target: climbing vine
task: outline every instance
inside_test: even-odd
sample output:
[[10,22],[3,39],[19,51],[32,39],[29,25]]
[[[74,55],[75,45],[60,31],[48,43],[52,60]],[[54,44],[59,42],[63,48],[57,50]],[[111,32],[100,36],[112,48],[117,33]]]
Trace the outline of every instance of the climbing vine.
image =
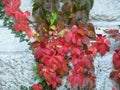
[[[4,9],[3,11],[4,7],[3,3],[1,3],[0,4],[0,19],[3,19],[5,14]],[[0,0],[0,2],[2,2],[2,0]]]
[[[4,3],[0,3],[0,19],[3,20],[3,26],[7,26],[10,31],[11,29],[11,33],[15,35],[15,37],[19,37],[20,38],[20,42],[26,41],[26,43],[27,41],[29,45],[30,43],[30,42],[28,38],[26,38],[26,34],[22,32],[16,32],[14,26],[13,28],[14,23],[12,18],[10,15],[9,18],[6,14],[5,16],[5,7],[4,9],[5,5],[4,6],[5,2],[4,4],[5,1],[1,0],[0,1],[0,2],[4,1],[2,2]],[[7,1],[9,2],[10,0]],[[7,5],[7,4],[6,3],[6,5]]]
[[[33,85],[30,89],[35,90],[56,90],[56,89],[62,82],[62,78],[65,76],[69,77],[67,79],[70,84],[71,84],[71,88],[78,87],[78,90],[92,90],[95,86],[95,82],[96,78],[94,72],[94,64],[93,66],[94,59],[98,52],[101,56],[104,56],[107,52],[111,51],[109,47],[111,43],[110,42],[106,37],[100,34],[96,35],[93,24],[89,22],[88,23],[89,17],[89,13],[93,5],[94,1],[95,0],[33,0],[33,7],[32,14],[34,18],[34,21],[30,21],[28,17],[30,16],[30,12],[28,11],[23,12],[19,7],[22,1],[18,0],[2,0],[2,6],[4,5],[4,11],[2,7],[0,8],[1,13],[0,18],[4,19],[6,21],[5,25],[9,27],[16,36],[20,37],[20,41],[25,41],[29,42],[32,49],[37,65],[33,67],[36,74],[35,80],[38,80],[38,83]],[[118,50],[117,49],[113,57],[113,61],[115,65],[115,69],[118,69],[120,66],[120,64],[118,63],[120,59],[119,54],[120,56],[120,51]],[[111,74],[111,77],[115,77],[115,80],[120,81],[117,76],[116,78],[115,76],[117,72],[118,75],[119,69],[116,73],[114,70]],[[23,86],[22,85],[21,90],[27,90],[29,89]],[[29,40],[30,38],[34,38],[34,42],[30,42]],[[4,12],[7,13],[5,17],[3,16]],[[31,29],[30,24],[31,24],[34,29],[35,30]]]
[[[118,47],[114,52],[112,59],[113,61],[114,69],[113,70],[110,74],[110,78],[112,78],[119,86],[120,89],[120,47]],[[110,31],[105,32],[109,34],[109,37],[113,38],[115,41],[115,42],[119,42],[120,40],[120,35],[119,30],[108,30]]]

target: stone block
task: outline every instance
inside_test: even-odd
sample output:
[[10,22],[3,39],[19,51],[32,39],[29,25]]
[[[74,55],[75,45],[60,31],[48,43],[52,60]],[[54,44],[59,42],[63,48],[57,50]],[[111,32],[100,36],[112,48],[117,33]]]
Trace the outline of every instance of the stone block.
[[5,27],[1,27],[0,30],[0,52],[18,52],[25,51],[29,49],[29,47],[26,42],[19,43],[19,40],[21,39],[13,37],[16,35],[12,34],[11,35],[11,30],[7,30],[9,29]]
[[107,22],[116,21],[120,21],[120,1],[118,0],[94,0],[94,5],[90,13],[90,18],[91,20],[100,21],[109,21]]

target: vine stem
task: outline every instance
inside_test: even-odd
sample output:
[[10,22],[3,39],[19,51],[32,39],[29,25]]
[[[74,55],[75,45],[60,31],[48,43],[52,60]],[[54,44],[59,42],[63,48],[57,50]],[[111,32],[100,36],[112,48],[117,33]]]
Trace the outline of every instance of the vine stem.
[[119,90],[120,90],[120,82],[118,88],[119,86]]
[[80,90],[79,84],[78,86],[78,90]]

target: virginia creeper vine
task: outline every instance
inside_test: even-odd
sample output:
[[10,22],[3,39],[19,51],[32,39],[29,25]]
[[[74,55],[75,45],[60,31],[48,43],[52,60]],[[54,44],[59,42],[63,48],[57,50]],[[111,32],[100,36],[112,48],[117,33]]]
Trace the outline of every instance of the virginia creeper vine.
[[[21,11],[19,7],[22,1],[18,0],[2,0],[2,1],[4,5],[4,10],[7,16],[14,19],[14,23],[12,25],[14,28],[15,32],[20,33],[25,32],[27,34],[28,38],[34,38],[35,42],[32,42],[31,47],[33,50],[35,58],[37,63],[37,67],[35,67],[36,73],[40,79],[38,84],[34,84],[32,87],[33,90],[54,90],[58,87],[56,86],[61,84],[62,77],[67,76],[68,76],[68,81],[73,89],[75,86],[79,86],[79,89],[84,90],[92,90],[95,86],[95,80],[96,78],[94,74],[94,68],[93,61],[94,63],[94,58],[99,52],[102,57],[107,52],[110,50],[109,45],[110,45],[110,41],[104,36],[100,34],[96,35],[95,32],[94,27],[92,23],[88,22],[89,13],[93,5],[94,0],[34,0],[33,3],[33,10],[32,14],[36,21],[32,22],[27,18],[31,15],[29,11],[24,11],[26,12]],[[115,77],[115,79],[118,83],[120,80],[118,73],[119,74],[120,60],[120,50],[116,50],[116,51],[113,57],[113,61],[115,66],[116,71],[111,72],[111,77]],[[34,27],[35,31],[30,28],[30,23],[34,23]],[[116,40],[118,40],[117,36],[116,35]],[[69,64],[72,63],[72,66]]]

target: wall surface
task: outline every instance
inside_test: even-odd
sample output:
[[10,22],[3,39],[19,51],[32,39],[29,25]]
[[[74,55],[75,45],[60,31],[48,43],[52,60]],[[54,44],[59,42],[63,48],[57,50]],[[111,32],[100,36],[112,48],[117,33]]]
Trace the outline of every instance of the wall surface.
[[[34,58],[34,57],[29,49],[28,50],[29,47],[25,42],[19,43],[19,38],[15,38],[13,34],[11,34],[11,31],[7,29],[8,28],[2,26],[2,21],[0,21],[0,90],[21,90],[19,89],[21,85],[29,86],[35,83],[33,78],[35,75],[35,74],[32,69],[33,65],[35,65]],[[116,29],[120,29],[119,24],[120,26],[120,0],[95,0],[93,8],[90,13],[90,21],[95,25],[95,29],[97,33],[105,34],[103,30]],[[98,54],[94,62],[96,78],[96,89],[94,90],[111,90],[111,88],[115,86],[115,83],[109,78],[109,74],[113,68],[112,59],[113,50],[118,47],[120,47],[120,42],[114,42],[113,38],[112,40],[111,38],[110,40],[112,44],[111,47],[111,51],[104,56],[102,57]],[[27,10],[31,11],[32,4],[32,0],[22,0],[21,10]],[[66,90],[64,86],[67,83],[65,79],[63,81],[63,86],[60,87],[56,90]]]

